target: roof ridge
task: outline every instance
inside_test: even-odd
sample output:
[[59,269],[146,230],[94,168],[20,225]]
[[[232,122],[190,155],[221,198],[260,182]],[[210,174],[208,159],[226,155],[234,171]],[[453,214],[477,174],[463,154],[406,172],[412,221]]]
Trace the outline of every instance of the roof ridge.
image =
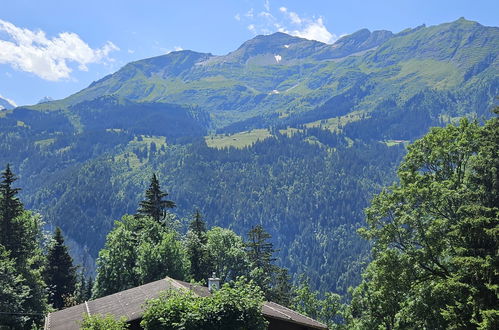
[[299,312],[286,307],[282,305],[278,304],[274,302],[269,302],[279,306],[288,311],[292,311],[290,312],[298,314],[305,318],[322,325],[327,328],[327,326],[321,322],[318,321],[310,317]]
[[275,311],[285,316],[288,320],[292,320],[292,318],[286,314],[273,307],[269,305],[263,304],[265,305],[269,308],[270,308]]
[[88,301],[86,301],[84,302],[88,316],[91,316],[90,309],[89,311]]

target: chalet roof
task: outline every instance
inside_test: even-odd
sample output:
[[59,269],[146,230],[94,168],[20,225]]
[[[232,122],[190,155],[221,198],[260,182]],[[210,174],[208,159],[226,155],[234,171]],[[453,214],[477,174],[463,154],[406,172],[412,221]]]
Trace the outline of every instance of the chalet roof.
[[[109,314],[117,318],[125,317],[129,321],[140,319],[143,313],[143,308],[147,300],[158,297],[161,292],[170,289],[178,290],[183,289],[189,289],[197,295],[202,297],[211,295],[207,287],[196,285],[166,277],[166,278],[90,301],[81,304],[48,314],[45,319],[45,330],[79,330],[84,315]],[[325,325],[288,308],[272,302],[265,302],[262,308],[263,315],[268,318],[282,320],[316,329],[328,329]]]

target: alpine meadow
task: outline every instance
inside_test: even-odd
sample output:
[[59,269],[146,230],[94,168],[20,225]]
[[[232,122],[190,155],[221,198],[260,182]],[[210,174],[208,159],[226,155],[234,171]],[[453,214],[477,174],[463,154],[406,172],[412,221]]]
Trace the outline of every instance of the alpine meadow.
[[[327,43],[298,36],[288,30],[259,34],[225,55],[178,50],[128,63],[75,93],[58,100],[47,99],[33,105],[17,105],[0,97],[0,329],[72,329],[60,314],[83,305],[77,326],[85,329],[296,329],[278,322],[290,322],[305,329],[499,329],[499,28],[460,18],[451,22],[407,28],[399,32],[362,29]],[[99,301],[141,287],[147,298],[136,320],[131,312],[93,313]],[[153,295],[147,294],[148,286],[166,278],[172,289]],[[185,284],[190,290],[175,290]]]

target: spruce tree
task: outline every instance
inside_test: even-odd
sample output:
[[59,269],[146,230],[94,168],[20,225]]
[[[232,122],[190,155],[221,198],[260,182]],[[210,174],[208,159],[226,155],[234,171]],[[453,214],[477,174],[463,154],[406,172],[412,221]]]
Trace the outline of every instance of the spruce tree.
[[45,281],[49,289],[50,293],[49,301],[55,308],[59,309],[65,306],[64,302],[64,298],[74,294],[76,287],[76,268],[73,264],[73,260],[69,254],[67,248],[64,244],[64,239],[61,231],[59,227],[57,227],[54,234],[52,243],[49,247],[47,257],[47,266],[45,272]]
[[197,209],[196,212],[194,216],[194,218],[189,225],[189,230],[196,234],[203,244],[206,244],[207,239],[206,236],[206,224],[202,217],[201,213]]
[[272,243],[267,241],[271,238],[271,235],[265,231],[261,225],[255,225],[248,233],[248,239],[249,239],[246,243],[247,251],[249,260],[253,265],[254,267],[258,267],[266,270],[270,269],[275,258],[273,258],[273,253],[276,252],[273,248]]
[[0,244],[4,246],[9,251],[11,251],[11,257],[16,258],[18,255],[17,251],[21,248],[18,244],[22,229],[20,224],[15,221],[15,218],[19,216],[23,211],[23,205],[17,196],[17,195],[21,188],[13,188],[12,185],[17,179],[12,172],[8,163],[6,169],[1,173],[2,180],[0,184]]
[[156,174],[153,174],[149,188],[146,191],[146,199],[139,204],[138,214],[152,217],[154,219],[159,222],[165,218],[166,214],[166,209],[170,208],[174,208],[176,206],[174,202],[169,200],[163,200],[164,197],[168,196],[168,193],[164,192],[160,189],[160,185],[158,180]]
[[251,267],[250,276],[260,287],[265,294],[267,299],[271,299],[273,295],[272,288],[272,282],[276,275],[277,269],[279,268],[272,264],[276,260],[273,256],[275,251],[271,242],[267,241],[271,238],[271,235],[265,231],[261,225],[256,225],[248,233],[248,240],[245,244],[248,258]]
[[206,281],[206,280],[210,274],[210,264],[207,244],[206,225],[199,211],[197,210],[189,226],[189,231],[187,235],[187,250],[190,262],[190,273],[193,279],[197,281]]

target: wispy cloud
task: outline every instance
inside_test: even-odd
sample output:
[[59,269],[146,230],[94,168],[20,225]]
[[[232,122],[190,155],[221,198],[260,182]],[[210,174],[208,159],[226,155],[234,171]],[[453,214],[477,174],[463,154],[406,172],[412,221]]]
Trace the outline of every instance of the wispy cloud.
[[247,25],[247,29],[254,34],[269,34],[277,31],[287,33],[291,35],[313,40],[320,41],[326,43],[332,43],[338,39],[337,35],[329,31],[325,24],[323,16],[313,17],[303,16],[285,7],[281,7],[277,10],[272,10],[270,2],[265,0],[261,10],[257,16],[253,7],[243,16],[237,14],[235,19]]
[[11,23],[0,19],[0,63],[4,64],[8,64],[17,69],[32,73],[44,79],[54,81],[70,77],[70,74],[73,70],[69,63],[75,63],[80,71],[88,71],[87,65],[93,63],[108,62],[113,60],[107,57],[109,53],[119,49],[116,45],[109,41],[101,48],[94,49],[81,39],[78,34],[67,32],[60,33],[57,37],[48,38],[44,32],[40,30],[36,31],[18,27]]
[[264,7],[267,12],[271,11],[270,10],[270,4],[269,0],[265,0],[264,3]]

